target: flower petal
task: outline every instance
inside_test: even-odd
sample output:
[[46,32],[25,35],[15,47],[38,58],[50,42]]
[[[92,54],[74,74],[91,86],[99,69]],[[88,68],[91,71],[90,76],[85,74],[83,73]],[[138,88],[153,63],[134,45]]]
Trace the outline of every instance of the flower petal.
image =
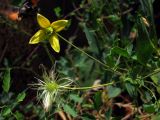
[[56,31],[54,32],[58,32],[64,29],[68,23],[68,20],[60,20],[53,22],[51,25],[51,27]]
[[44,30],[40,30],[36,32],[31,38],[29,42],[29,44],[36,44],[44,40],[45,40],[45,31]]
[[50,22],[47,18],[40,14],[37,14],[37,18],[38,24],[41,26],[39,27],[46,28],[50,26]]
[[51,45],[51,46],[58,54],[60,51],[60,46],[58,36],[55,34],[54,34],[50,37],[49,41]]

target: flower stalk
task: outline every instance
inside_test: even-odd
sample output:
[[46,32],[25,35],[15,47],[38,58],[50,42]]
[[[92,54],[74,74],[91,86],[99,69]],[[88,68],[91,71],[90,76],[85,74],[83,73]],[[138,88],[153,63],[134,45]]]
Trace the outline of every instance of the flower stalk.
[[118,75],[122,75],[122,73],[118,71],[114,70],[104,63],[92,56],[87,53],[73,44],[63,37],[57,33],[56,33],[58,37],[59,35],[59,39],[60,38],[69,44],[73,47],[80,51],[82,53],[86,55],[90,58],[92,59],[106,68],[106,70],[110,71],[111,72],[116,73]]

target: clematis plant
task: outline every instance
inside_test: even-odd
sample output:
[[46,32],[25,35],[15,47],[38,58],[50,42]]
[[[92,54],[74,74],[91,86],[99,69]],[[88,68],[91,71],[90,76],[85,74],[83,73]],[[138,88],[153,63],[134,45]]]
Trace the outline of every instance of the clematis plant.
[[37,77],[38,83],[29,84],[33,87],[32,88],[38,91],[37,97],[43,101],[43,107],[47,113],[50,109],[51,109],[53,104],[54,104],[55,107],[61,107],[62,104],[66,102],[64,98],[63,100],[63,96],[68,92],[72,90],[86,90],[96,88],[107,86],[114,84],[114,82],[98,85],[91,86],[85,87],[77,87],[76,84],[75,80],[71,79],[67,77],[58,77],[58,75],[55,71],[55,69],[51,69],[48,73],[44,67],[44,69],[42,79],[38,79]]
[[50,23],[50,22],[47,18],[42,15],[38,13],[37,16],[37,21],[39,25],[42,28],[36,32],[31,38],[29,42],[29,44],[36,44],[43,41],[48,39],[52,48],[58,53],[60,52],[60,46],[58,37],[56,33],[59,32],[65,28],[68,23],[68,20],[58,20],[54,22]]

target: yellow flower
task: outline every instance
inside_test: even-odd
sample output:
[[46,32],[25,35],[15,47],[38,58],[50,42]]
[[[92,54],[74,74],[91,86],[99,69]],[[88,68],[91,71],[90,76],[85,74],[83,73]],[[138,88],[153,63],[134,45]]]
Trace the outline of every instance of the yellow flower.
[[60,46],[58,37],[56,33],[59,32],[65,28],[68,22],[68,20],[58,20],[54,22],[50,23],[50,21],[45,17],[40,14],[37,14],[37,19],[38,23],[41,28],[41,29],[36,32],[31,38],[29,42],[29,44],[36,44],[47,39],[49,39],[50,44],[53,49],[55,50],[53,51],[59,52],[60,50]]

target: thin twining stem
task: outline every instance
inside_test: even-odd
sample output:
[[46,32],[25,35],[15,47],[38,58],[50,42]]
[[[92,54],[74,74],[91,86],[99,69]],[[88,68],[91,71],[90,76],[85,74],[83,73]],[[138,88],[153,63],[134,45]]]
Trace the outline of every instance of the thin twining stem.
[[160,73],[160,68],[157,69],[153,71],[155,72],[153,72],[143,77],[143,79],[150,77],[153,75],[156,75],[154,74]]
[[56,33],[60,38],[75,48],[81,52],[86,55],[90,58],[92,59],[106,68],[108,68],[106,70],[116,73],[118,75],[122,75],[122,73],[118,71],[114,70],[104,63],[92,56],[87,53],[78,47],[73,44],[63,37],[57,33]]

